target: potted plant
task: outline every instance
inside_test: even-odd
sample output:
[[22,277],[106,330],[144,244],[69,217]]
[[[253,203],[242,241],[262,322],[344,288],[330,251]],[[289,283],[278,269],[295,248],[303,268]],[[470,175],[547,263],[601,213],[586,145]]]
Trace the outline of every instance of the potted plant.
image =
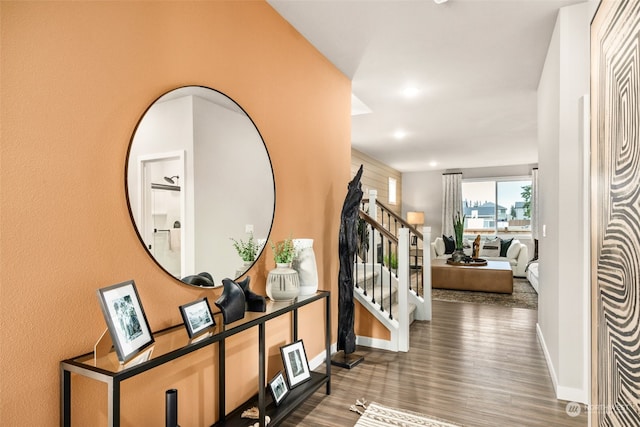
[[267,295],[271,300],[278,301],[288,301],[298,297],[300,290],[300,282],[298,273],[295,269],[291,268],[291,264],[294,258],[295,251],[292,239],[290,237],[279,243],[270,242],[276,264],[276,268],[270,271],[267,276],[266,291]]
[[274,257],[274,261],[278,264],[283,264],[290,265],[292,262],[295,254],[293,242],[290,237],[281,242],[274,244],[272,241],[270,244],[273,251]]
[[398,262],[396,253],[395,252],[391,252],[390,256],[385,254],[384,259],[384,263],[387,267],[388,268],[394,272],[397,271],[398,266]]
[[233,245],[239,255],[245,263],[247,263],[255,261],[258,249],[258,245],[254,238],[253,233],[250,233],[247,241],[239,240],[232,238],[230,239],[233,241]]

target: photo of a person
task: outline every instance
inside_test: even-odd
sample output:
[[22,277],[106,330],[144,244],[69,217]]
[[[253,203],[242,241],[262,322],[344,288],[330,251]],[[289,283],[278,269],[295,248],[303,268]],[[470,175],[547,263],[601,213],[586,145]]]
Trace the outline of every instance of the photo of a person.
[[306,353],[304,347],[303,342],[300,340],[280,348],[284,367],[287,375],[288,385],[292,389],[304,382],[311,379],[311,373],[309,369],[308,361],[306,357]]
[[113,307],[121,329],[123,333],[126,343],[130,342],[141,336],[143,332],[130,295],[126,295],[113,301]]
[[299,350],[295,350],[289,353],[289,357],[292,375],[296,377],[303,373],[304,371],[302,364],[302,360],[300,356]]

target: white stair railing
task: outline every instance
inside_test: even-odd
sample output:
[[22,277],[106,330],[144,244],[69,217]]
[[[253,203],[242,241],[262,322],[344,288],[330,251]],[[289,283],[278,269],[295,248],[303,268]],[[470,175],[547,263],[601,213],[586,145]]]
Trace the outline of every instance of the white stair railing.
[[[431,263],[429,251],[424,249],[425,245],[429,245],[431,232],[430,227],[423,227],[421,237],[419,232],[413,231],[405,225],[396,230],[389,230],[397,236],[397,244],[395,248],[395,254],[397,258],[397,272],[386,277],[380,282],[389,285],[389,293],[391,293],[391,280],[397,283],[397,307],[391,312],[385,313],[387,308],[378,304],[378,298],[382,303],[382,295],[376,295],[374,288],[371,295],[367,295],[366,291],[359,290],[357,298],[391,333],[391,342],[382,347],[390,350],[407,352],[410,348],[409,331],[412,315],[414,320],[431,320]],[[382,235],[372,227],[367,237],[369,242],[366,265],[361,265],[361,269],[372,268],[382,268],[379,263],[377,245],[380,241]],[[410,245],[410,239],[417,239],[426,242],[415,246],[416,250],[421,250],[423,254],[417,254],[417,258],[421,258],[422,262],[414,274],[421,275],[416,289],[412,289],[411,283],[412,277],[411,260],[416,254],[411,254],[410,249],[414,247]],[[369,194],[367,214],[379,224],[378,213],[379,208],[386,212],[387,208],[377,202],[377,191],[371,190]],[[367,337],[362,337],[359,342],[367,341]],[[390,257],[390,253],[385,248],[384,252]],[[414,306],[416,310],[411,314]]]

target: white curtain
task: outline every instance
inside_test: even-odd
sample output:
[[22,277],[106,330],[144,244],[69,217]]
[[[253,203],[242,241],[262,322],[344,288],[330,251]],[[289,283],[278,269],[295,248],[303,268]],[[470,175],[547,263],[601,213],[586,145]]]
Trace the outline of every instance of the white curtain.
[[454,174],[443,174],[442,179],[443,188],[442,213],[442,233],[446,236],[454,236],[453,221],[454,216],[458,213],[463,214],[462,209],[462,173],[456,173]]
[[539,239],[539,219],[538,184],[538,169],[535,167],[532,171],[532,181],[531,196],[530,205],[531,225],[532,239]]

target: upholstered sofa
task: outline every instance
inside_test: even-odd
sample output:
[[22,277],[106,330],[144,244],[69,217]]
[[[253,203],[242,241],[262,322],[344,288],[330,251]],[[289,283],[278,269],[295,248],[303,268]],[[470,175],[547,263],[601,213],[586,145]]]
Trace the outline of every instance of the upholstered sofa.
[[[528,249],[526,245],[514,238],[504,252],[506,256],[500,256],[500,239],[488,240],[482,240],[480,247],[480,258],[492,260],[508,261],[512,269],[514,277],[526,277],[525,269],[529,260]],[[439,258],[444,259],[448,258],[452,255],[446,253],[446,246],[442,237],[437,237],[431,244],[430,253],[431,251],[431,259]],[[471,256],[473,241],[465,240],[464,249],[466,255]],[[496,244],[498,249],[495,250]]]
[[538,293],[539,280],[538,281],[539,274],[538,265],[538,261],[535,261],[530,263],[526,269],[526,276],[530,283],[537,293]]

